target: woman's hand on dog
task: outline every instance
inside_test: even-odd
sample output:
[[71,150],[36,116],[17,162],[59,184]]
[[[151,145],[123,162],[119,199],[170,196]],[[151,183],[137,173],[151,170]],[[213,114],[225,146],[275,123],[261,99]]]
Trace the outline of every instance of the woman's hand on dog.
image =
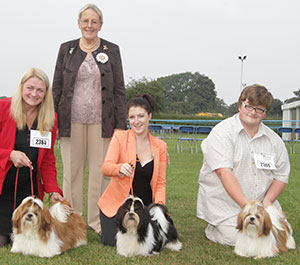
[[64,201],[68,203],[67,204],[72,208],[73,211],[73,205],[67,200],[62,196],[61,195],[61,194],[57,192],[53,192],[51,193],[50,194],[50,199],[52,203],[59,201],[64,202]]

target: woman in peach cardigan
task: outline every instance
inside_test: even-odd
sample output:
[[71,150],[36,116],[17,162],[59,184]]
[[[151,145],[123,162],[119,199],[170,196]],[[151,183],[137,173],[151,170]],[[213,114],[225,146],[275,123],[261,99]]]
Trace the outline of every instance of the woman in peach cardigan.
[[128,118],[131,129],[126,131],[116,131],[111,141],[102,169],[104,175],[111,177],[111,182],[99,200],[98,204],[100,211],[101,231],[102,229],[101,240],[104,245],[115,246],[115,237],[116,233],[115,216],[119,208],[130,193],[130,184],[132,180],[133,190],[134,194],[142,199],[145,205],[152,203],[158,203],[165,204],[165,192],[167,156],[167,146],[165,142],[151,135],[148,130],[148,126],[153,112],[157,107],[156,103],[150,95],[146,94],[136,97],[130,100],[127,108],[128,114]]

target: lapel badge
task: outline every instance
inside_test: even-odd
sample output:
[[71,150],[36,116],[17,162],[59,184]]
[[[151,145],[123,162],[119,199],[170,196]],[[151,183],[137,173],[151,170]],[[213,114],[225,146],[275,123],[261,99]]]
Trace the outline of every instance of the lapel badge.
[[74,50],[73,46],[72,48],[69,49],[69,54],[72,54]]
[[101,63],[104,64],[109,60],[109,58],[107,54],[102,52],[98,53],[96,56],[96,60]]

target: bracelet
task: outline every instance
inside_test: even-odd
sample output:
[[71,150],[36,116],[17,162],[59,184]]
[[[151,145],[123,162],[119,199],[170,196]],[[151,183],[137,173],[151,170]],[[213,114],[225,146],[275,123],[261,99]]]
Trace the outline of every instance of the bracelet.
[[54,193],[55,192],[50,192],[49,195],[50,199]]

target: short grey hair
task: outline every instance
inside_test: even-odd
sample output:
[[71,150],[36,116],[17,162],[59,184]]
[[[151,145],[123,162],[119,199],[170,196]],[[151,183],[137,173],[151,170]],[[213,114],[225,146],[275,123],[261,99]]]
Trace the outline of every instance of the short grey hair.
[[92,3],[88,3],[90,4],[86,4],[84,7],[83,6],[79,12],[78,17],[78,23],[81,18],[82,14],[82,13],[88,9],[91,9],[96,12],[99,16],[100,24],[103,24],[103,14],[101,10],[94,4]]

